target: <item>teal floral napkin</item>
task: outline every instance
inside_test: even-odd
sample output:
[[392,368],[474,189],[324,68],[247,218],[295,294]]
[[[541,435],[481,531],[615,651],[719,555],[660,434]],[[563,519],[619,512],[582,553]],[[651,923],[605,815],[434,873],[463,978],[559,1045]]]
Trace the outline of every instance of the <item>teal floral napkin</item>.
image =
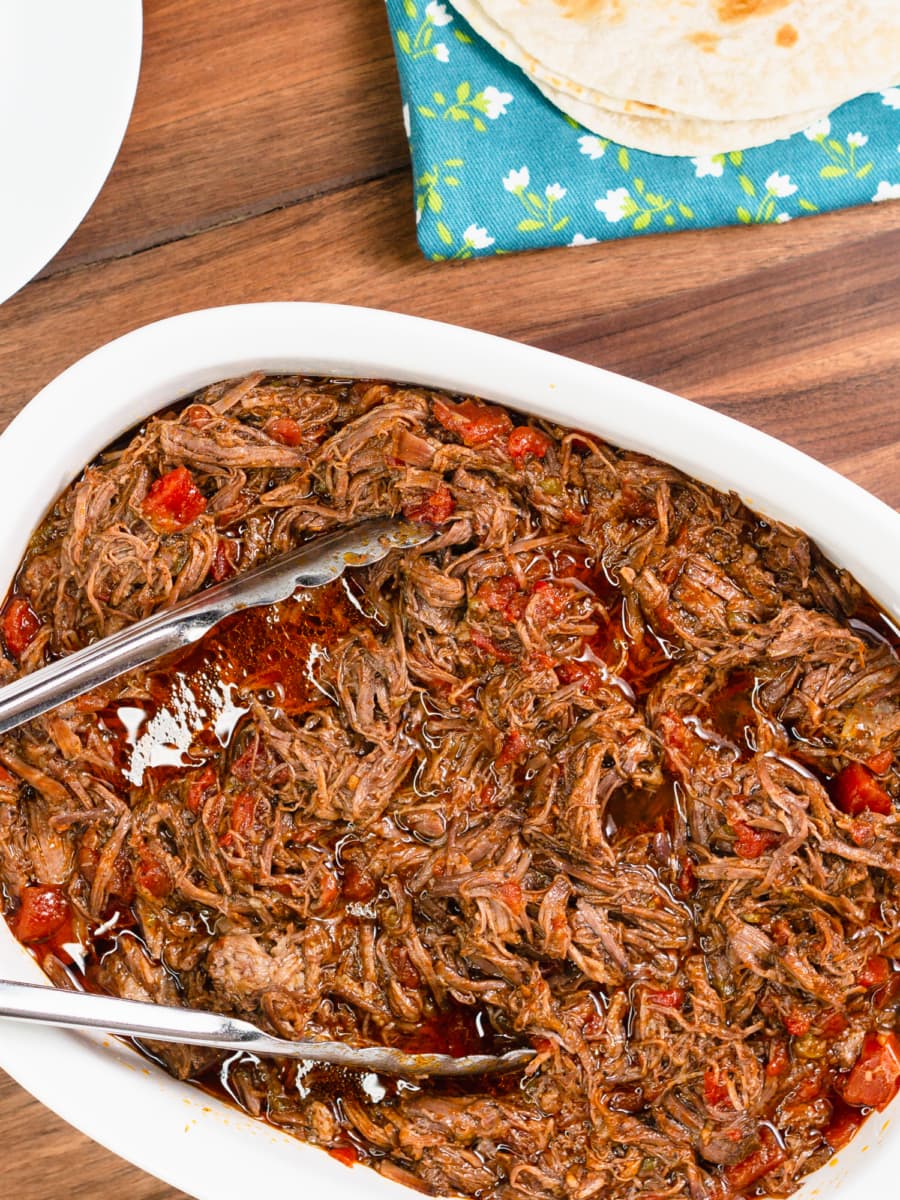
[[645,233],[733,224],[782,223],[801,216],[900,197],[900,87],[859,97],[795,136],[761,148],[699,158],[673,158],[632,150],[590,133],[554,107],[520,71],[479,38],[449,4],[433,0],[385,0],[395,46],[413,164],[418,241],[424,254],[432,260],[460,259],[552,245],[582,245]]

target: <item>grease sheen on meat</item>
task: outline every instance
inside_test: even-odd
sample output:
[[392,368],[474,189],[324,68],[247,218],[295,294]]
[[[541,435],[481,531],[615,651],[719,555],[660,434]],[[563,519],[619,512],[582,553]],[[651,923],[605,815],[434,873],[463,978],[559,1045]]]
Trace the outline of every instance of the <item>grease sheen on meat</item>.
[[[236,1013],[286,1037],[320,1036],[456,1053],[531,1043],[538,1053],[525,1072],[500,1079],[408,1084],[271,1061],[232,1063],[222,1080],[242,1107],[350,1162],[359,1159],[391,1178],[432,1192],[504,1200],[669,1200],[788,1194],[900,1085],[898,954],[900,667],[889,627],[847,574],[831,566],[808,540],[664,464],[552,424],[414,386],[257,375],[212,386],[118,442],[66,490],[34,537],[2,617],[8,679],[341,523],[399,511],[436,527],[432,542],[267,613],[239,615],[180,660],[124,678],[0,739],[0,869],[9,922],[60,987],[80,983],[119,995]],[[170,714],[196,725],[165,765],[134,767],[142,730]],[[209,1084],[222,1066],[214,1052],[161,1047],[170,1071]],[[73,942],[88,950],[83,974],[72,960]]]

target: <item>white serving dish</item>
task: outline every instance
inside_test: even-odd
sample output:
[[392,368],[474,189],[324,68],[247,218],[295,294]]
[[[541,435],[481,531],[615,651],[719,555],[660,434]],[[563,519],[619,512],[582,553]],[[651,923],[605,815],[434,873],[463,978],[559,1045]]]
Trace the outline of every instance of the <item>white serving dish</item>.
[[[0,436],[0,511],[15,515],[0,545],[0,595],[6,590],[35,525],[64,486],[112,439],[154,411],[205,384],[256,369],[409,381],[477,395],[601,434],[615,444],[652,454],[715,486],[736,491],[757,511],[803,528],[838,563],[846,567],[896,619],[900,613],[900,516],[851,482],[790,447],[738,422],[650,386],[530,347],[456,327],[385,312],[333,305],[274,303],[214,309],[177,316],[132,332],[85,357],[43,389]],[[169,1076],[112,1039],[6,1024],[0,1026],[0,1066],[71,1124],[140,1167],[201,1200],[243,1200],[259,1192],[327,1194],[334,1200],[354,1200],[361,1195],[407,1200],[414,1194],[362,1167],[349,1170],[326,1154],[250,1119]],[[900,1096],[886,1113],[873,1116],[856,1139],[797,1193],[801,1200],[868,1200],[895,1195],[900,1149]],[[0,977],[39,982],[44,976],[0,920]]]
[[0,0],[0,216],[0,303],[27,283],[58,251],[81,222],[102,187],[118,153],[129,120],[137,86],[142,48],[142,0]]

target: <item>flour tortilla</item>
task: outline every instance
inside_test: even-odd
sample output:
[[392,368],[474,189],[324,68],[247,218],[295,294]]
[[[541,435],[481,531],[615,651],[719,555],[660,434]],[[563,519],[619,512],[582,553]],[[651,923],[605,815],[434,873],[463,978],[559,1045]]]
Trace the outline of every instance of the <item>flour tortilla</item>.
[[826,112],[858,94],[887,87],[900,71],[900,0],[451,0],[456,8],[491,45],[536,80],[596,107],[661,120],[675,113],[733,122],[777,118],[789,113]]
[[756,121],[710,122],[702,118],[672,114],[666,119],[625,113],[592,105],[555,89],[535,78],[534,83],[554,105],[594,133],[622,145],[660,155],[675,156],[706,156],[760,146],[792,135],[826,114],[816,111]]

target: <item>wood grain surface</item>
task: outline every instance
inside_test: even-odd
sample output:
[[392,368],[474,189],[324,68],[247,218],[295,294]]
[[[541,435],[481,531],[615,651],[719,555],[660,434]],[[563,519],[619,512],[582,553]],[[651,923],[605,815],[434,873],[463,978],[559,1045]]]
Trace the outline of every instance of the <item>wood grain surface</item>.
[[[382,6],[366,0],[145,0],[144,61],[135,109],[118,162],[82,227],[36,280],[0,308],[0,427],[61,369],[114,336],[171,313],[218,304],[275,299],[306,299],[370,305],[433,317],[516,338],[664,386],[779,436],[848,475],[894,506],[900,506],[900,205],[886,204],[767,228],[701,231],[441,266],[425,263],[416,248],[407,153],[390,42]],[[176,1200],[179,1193],[139,1172],[71,1129],[0,1073],[0,1194],[23,1200]]]

